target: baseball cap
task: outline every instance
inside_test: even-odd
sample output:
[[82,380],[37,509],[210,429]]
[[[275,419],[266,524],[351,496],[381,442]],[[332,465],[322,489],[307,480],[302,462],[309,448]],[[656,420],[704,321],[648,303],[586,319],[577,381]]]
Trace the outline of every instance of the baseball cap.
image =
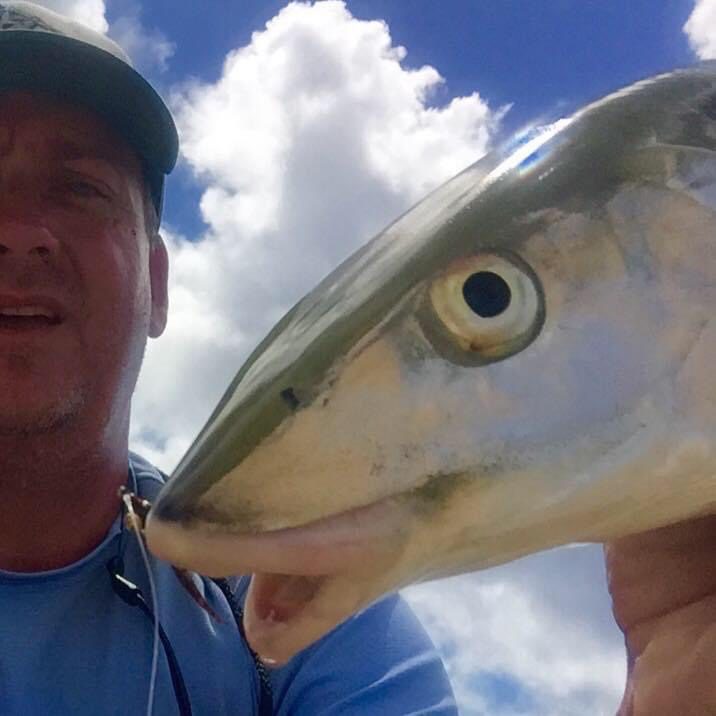
[[120,46],[107,37],[82,24],[30,2],[2,2],[0,9],[0,91],[20,89],[37,90],[73,104],[84,105],[100,116],[116,131],[124,137],[140,158],[157,213],[161,216],[164,178],[175,166],[178,150],[178,135],[171,113],[155,90],[132,66],[131,61]]

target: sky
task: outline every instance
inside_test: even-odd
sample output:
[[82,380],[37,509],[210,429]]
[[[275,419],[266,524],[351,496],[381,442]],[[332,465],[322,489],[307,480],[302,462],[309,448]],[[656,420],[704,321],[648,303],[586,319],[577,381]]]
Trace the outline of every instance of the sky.
[[[133,408],[131,447],[171,472],[248,353],[287,309],[340,261],[433,188],[479,158],[508,135],[531,123],[552,120],[639,78],[716,56],[716,0],[440,0],[357,0],[292,3],[270,0],[141,0],[46,0],[42,4],[75,17],[119,41],[172,107],[180,132],[183,153],[168,185],[163,231],[171,256],[169,327],[163,337],[149,345]],[[443,655],[462,714],[469,716],[560,716],[614,714],[625,679],[625,657],[621,635],[612,621],[600,547],[572,545],[478,573],[412,587],[404,591]]]

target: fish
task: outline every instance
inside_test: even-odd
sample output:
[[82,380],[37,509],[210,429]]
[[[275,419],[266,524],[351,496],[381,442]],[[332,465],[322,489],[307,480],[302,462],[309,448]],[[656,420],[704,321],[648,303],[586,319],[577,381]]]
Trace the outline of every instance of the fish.
[[716,64],[704,63],[642,80],[585,106],[570,117],[524,130],[428,195],[329,274],[277,323],[246,361],[149,511],[145,533],[152,553],[180,567],[208,575],[252,574],[243,623],[251,647],[268,663],[281,663],[384,595],[414,583],[482,569],[563,544],[606,541],[716,511],[716,310]]

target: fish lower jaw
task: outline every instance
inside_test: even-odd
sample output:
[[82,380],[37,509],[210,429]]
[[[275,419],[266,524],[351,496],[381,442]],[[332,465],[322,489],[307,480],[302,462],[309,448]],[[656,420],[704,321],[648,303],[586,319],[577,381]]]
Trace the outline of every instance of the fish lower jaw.
[[[308,574],[293,573],[289,574],[260,570],[256,566],[254,551],[244,545],[246,538],[252,544],[259,536],[245,538],[199,529],[190,529],[175,523],[165,523],[155,518],[148,520],[145,533],[150,550],[157,556],[177,566],[208,576],[218,577],[251,574],[250,586],[243,608],[243,625],[246,639],[253,650],[266,665],[277,666],[289,660],[296,652],[314,640],[316,631],[306,637],[302,622],[311,602],[331,577],[324,574],[312,574],[317,565],[308,561],[308,553],[304,556],[293,555],[290,566],[294,570],[305,570]],[[336,619],[320,628],[326,631],[340,620]],[[272,560],[260,550],[263,563]],[[232,548],[235,541],[241,546],[236,549]]]
[[209,576],[217,577],[256,573],[308,576],[320,576],[346,572],[364,566],[366,562],[379,563],[403,541],[411,516],[407,509],[391,498],[323,518],[298,526],[257,533],[243,533],[229,527],[195,520],[189,524],[164,520],[150,512],[145,531],[149,549],[157,556],[177,566]]
[[244,609],[244,628],[249,644],[266,664],[282,664],[297,652],[336,626],[353,612],[387,591],[380,576],[388,573],[401,554],[408,533],[409,511],[391,498],[296,527],[255,534],[231,533],[209,524],[186,525],[162,520],[150,513],[145,531],[149,549],[157,556],[178,566],[207,576],[218,577],[253,574]]

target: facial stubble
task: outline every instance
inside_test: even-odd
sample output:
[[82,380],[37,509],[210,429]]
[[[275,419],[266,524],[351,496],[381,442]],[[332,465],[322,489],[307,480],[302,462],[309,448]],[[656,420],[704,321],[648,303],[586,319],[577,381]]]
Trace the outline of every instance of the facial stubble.
[[[73,385],[62,387],[42,405],[28,407],[21,396],[14,395],[0,405],[0,437],[29,437],[61,430],[80,416],[87,402],[89,388],[76,380]],[[40,370],[30,355],[20,351],[16,351],[0,356],[0,364],[6,372],[17,377],[18,381],[41,380]]]

